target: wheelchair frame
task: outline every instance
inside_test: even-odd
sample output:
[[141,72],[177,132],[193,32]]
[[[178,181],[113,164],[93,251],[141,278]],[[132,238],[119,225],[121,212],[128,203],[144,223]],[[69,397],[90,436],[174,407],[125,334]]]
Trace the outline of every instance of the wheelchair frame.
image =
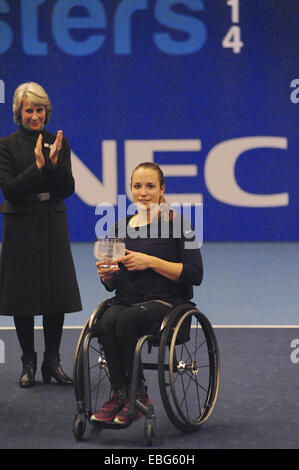
[[[144,432],[146,443],[150,446],[155,435],[155,418],[153,406],[146,406],[136,399],[137,380],[140,366],[145,370],[157,370],[161,397],[166,414],[174,426],[186,433],[194,432],[210,417],[214,409],[218,395],[220,378],[220,364],[218,344],[213,328],[206,316],[197,309],[193,302],[185,302],[172,307],[162,325],[153,325],[153,331],[141,337],[138,341],[135,350],[129,409],[131,420],[126,424],[107,422],[91,423],[102,428],[111,428],[118,429],[127,427],[132,424],[135,408],[141,410],[145,417]],[[94,326],[101,313],[107,308],[108,298],[96,308],[82,330],[76,348],[74,364],[74,389],[77,406],[73,424],[73,433],[76,440],[82,441],[87,422],[98,407],[93,402],[93,394],[99,393],[100,384],[106,382],[110,393],[102,400],[102,404],[111,396],[111,390],[107,366],[101,345],[94,332]],[[158,362],[142,362],[142,350],[146,343],[150,352],[153,346],[158,346]],[[91,363],[90,355],[95,353],[98,358],[95,365]],[[96,383],[95,388],[91,382],[91,376],[96,370]],[[98,346],[94,347],[91,343],[94,337],[98,340]],[[192,397],[188,404],[187,394]]]

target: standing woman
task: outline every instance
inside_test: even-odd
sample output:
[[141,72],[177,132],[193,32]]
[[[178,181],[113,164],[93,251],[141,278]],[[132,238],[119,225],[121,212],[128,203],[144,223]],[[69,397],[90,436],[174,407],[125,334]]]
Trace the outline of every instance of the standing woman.
[[74,191],[74,181],[71,169],[70,148],[67,140],[59,130],[56,136],[47,131],[45,126],[49,121],[52,109],[47,93],[38,83],[29,82],[20,85],[15,91],[13,105],[13,120],[19,126],[17,131],[9,136],[0,139],[0,185],[5,199],[0,206],[4,219],[0,265],[0,315],[13,315],[17,334],[22,352],[21,358],[23,367],[19,383],[22,388],[34,385],[37,365],[37,357],[34,345],[34,315],[43,315],[43,326],[45,346],[44,358],[41,367],[43,381],[48,384],[53,376],[59,384],[72,384],[72,379],[65,374],[60,364],[59,352],[64,321],[64,313],[79,311],[82,307],[70,245],[65,204],[63,199],[69,197]]

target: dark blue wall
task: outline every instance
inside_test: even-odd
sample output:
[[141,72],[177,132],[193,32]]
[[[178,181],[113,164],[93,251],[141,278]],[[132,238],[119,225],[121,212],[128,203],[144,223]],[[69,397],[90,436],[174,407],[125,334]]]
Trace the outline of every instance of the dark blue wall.
[[116,204],[118,195],[126,194],[127,182],[132,168],[140,161],[152,159],[165,167],[167,190],[171,201],[204,202],[204,241],[234,240],[299,240],[299,232],[296,208],[298,204],[299,54],[298,18],[299,4],[298,0],[83,0],[0,0],[0,115],[1,137],[16,130],[12,120],[12,97],[15,88],[24,81],[38,81],[48,91],[54,110],[48,130],[62,129],[70,142],[73,153],[73,169],[76,180],[76,193],[67,201],[72,241],[93,241],[96,221],[95,206],[103,201]]

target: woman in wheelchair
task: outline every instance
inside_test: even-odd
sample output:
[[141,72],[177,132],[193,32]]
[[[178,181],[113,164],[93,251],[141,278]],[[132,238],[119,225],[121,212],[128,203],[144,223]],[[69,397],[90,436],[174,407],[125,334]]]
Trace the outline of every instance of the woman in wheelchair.
[[[167,311],[180,302],[191,300],[193,293],[192,285],[200,285],[203,274],[201,253],[193,231],[187,228],[183,218],[176,212],[169,209],[164,197],[165,185],[163,173],[157,164],[149,162],[139,164],[132,173],[131,182],[132,198],[137,207],[137,213],[115,224],[115,236],[122,236],[125,232],[126,255],[118,260],[119,267],[102,269],[97,262],[98,273],[102,282],[108,291],[115,291],[115,296],[109,300],[108,306],[96,325],[96,331],[104,350],[108,366],[113,393],[110,399],[96,412],[90,418],[90,422],[111,422],[124,424],[129,421],[130,386],[132,378],[132,369],[136,344],[140,337],[148,332],[153,324],[162,323]],[[136,397],[148,407],[151,403],[146,388],[142,371],[140,371]],[[133,421],[141,418],[142,414],[136,407]]]

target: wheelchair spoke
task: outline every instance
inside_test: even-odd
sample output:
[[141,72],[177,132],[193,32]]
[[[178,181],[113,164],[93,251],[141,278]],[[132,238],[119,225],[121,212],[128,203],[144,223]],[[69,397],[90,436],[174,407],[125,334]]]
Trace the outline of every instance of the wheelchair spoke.
[[[196,426],[206,419],[207,412],[211,407],[210,399],[213,400],[217,390],[215,374],[217,368],[214,359],[216,349],[213,336],[211,339],[207,334],[205,328],[205,324],[201,322],[201,314],[198,312],[187,312],[178,324],[174,331],[170,349],[170,360],[169,375],[170,389],[168,398],[173,403],[169,408],[169,412],[174,411],[174,406],[176,418],[174,422],[180,426],[184,426],[178,419],[182,420],[185,425]],[[180,344],[179,338],[187,337],[183,332],[190,323],[190,329],[188,339]],[[182,328],[182,334],[179,333]]]
[[[102,403],[108,399],[106,395],[110,395],[110,379],[106,361],[102,347],[99,344],[97,338],[93,338],[89,344],[89,366],[90,388],[89,394],[90,396],[90,405],[91,409],[90,412],[92,413],[98,409]],[[97,345],[93,344],[97,340]]]
[[183,396],[182,398],[180,407],[182,406],[183,402],[184,402],[186,410],[187,415],[189,419],[189,416],[188,407],[186,398],[187,392],[191,382],[191,377],[190,377],[188,385],[187,383],[187,388],[185,389],[183,377],[181,377],[182,386],[183,390]]
[[90,372],[91,371],[94,369],[99,367],[98,363],[96,363],[92,365],[89,367]]
[[90,349],[94,351],[99,354],[101,351],[99,348],[100,347],[96,347],[91,344],[90,345]]

